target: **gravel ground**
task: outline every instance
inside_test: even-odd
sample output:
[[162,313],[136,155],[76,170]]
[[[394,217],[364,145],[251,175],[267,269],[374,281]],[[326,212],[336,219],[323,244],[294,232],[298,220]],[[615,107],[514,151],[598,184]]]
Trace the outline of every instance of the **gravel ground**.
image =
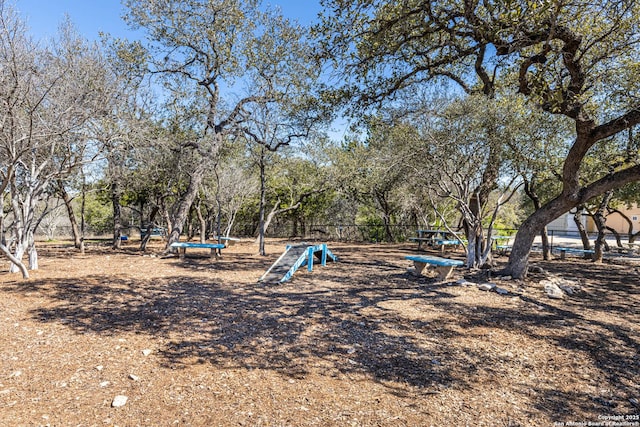
[[[90,246],[84,256],[63,245],[44,244],[40,252],[40,267],[28,281],[0,271],[0,426],[335,426],[546,426],[603,421],[615,417],[640,425],[640,274],[637,266],[624,259],[596,265],[578,258],[532,262],[541,269],[525,281],[491,279],[508,294],[479,290],[476,285],[488,280],[462,270],[449,282],[440,282],[430,275],[414,277],[403,255],[416,254],[414,246],[328,243],[340,262],[298,271],[290,282],[280,285],[258,284],[257,280],[284,249],[285,242],[273,241],[266,246],[270,256],[259,257],[252,242],[242,242],[223,251],[223,259],[214,261],[195,252],[185,260],[161,257],[159,243],[145,254],[138,253],[135,242],[117,252],[101,246]],[[559,300],[547,297],[540,281],[559,276],[574,284],[575,293]]]

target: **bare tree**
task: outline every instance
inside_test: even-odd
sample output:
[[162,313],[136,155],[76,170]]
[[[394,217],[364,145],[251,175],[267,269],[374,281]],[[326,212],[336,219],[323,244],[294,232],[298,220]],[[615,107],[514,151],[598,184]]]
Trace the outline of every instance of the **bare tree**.
[[[54,181],[71,173],[83,159],[87,141],[83,131],[89,119],[100,114],[103,98],[103,71],[99,51],[79,38],[68,23],[63,25],[58,39],[48,47],[38,46],[27,37],[26,29],[13,12],[4,2],[0,2],[0,116],[2,120],[2,132],[0,136],[0,150],[4,166],[0,188],[7,191],[13,220],[11,227],[12,263],[11,271],[20,270],[25,278],[29,275],[21,261],[24,254],[28,251],[30,268],[37,268],[37,251],[35,245],[35,230],[40,219],[36,212],[38,204],[45,198],[49,185]],[[6,255],[10,250],[5,246],[2,250]]]

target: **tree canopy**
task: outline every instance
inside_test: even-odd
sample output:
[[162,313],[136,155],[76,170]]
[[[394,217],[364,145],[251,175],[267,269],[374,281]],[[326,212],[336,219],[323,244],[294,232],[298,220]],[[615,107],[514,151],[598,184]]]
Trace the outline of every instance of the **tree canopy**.
[[324,47],[348,77],[340,92],[368,105],[395,99],[404,91],[444,78],[455,81],[466,93],[479,92],[494,98],[498,89],[510,97],[517,91],[528,99],[530,108],[540,108],[548,113],[565,116],[574,122],[574,139],[565,156],[562,168],[562,192],[527,218],[519,231],[506,272],[516,277],[526,274],[528,256],[534,235],[547,223],[571,208],[603,193],[639,179],[640,165],[636,156],[629,158],[612,171],[607,170],[587,183],[581,182],[580,170],[586,155],[595,144],[639,124],[637,71],[640,36],[638,14],[640,5],[632,0],[610,1],[501,1],[436,2],[417,0],[402,2],[325,0],[323,4],[327,12],[319,29],[325,36]]
[[[62,199],[72,221],[74,198],[81,194],[94,224],[111,222],[114,248],[120,246],[122,232],[133,226],[148,229],[160,222],[170,230],[168,245],[185,234],[202,238],[238,227],[263,237],[269,225],[288,222],[295,234],[314,220],[369,224],[376,228],[376,237],[391,241],[406,237],[405,228],[433,224],[446,225],[465,235],[468,268],[490,263],[491,231],[508,199],[518,232],[505,274],[524,277],[533,239],[551,220],[577,207],[589,207],[600,219],[623,204],[637,203],[635,192],[640,175],[639,106],[640,5],[634,0],[479,0],[459,1],[321,0],[324,10],[314,28],[304,28],[258,0],[124,1],[126,22],[145,36],[137,41],[105,37],[102,44],[91,44],[79,37],[67,22],[55,44],[35,43],[6,0],[0,0],[0,95],[3,123],[0,144],[2,205],[2,251],[18,267],[25,252],[36,267],[33,232],[50,211],[49,200]],[[331,119],[341,116],[353,119],[353,128],[338,141],[327,132]],[[83,178],[88,164],[102,175],[88,184]],[[109,213],[94,219],[96,202],[112,205]],[[87,188],[96,189],[96,194],[85,198]],[[631,223],[629,236],[637,235]]]

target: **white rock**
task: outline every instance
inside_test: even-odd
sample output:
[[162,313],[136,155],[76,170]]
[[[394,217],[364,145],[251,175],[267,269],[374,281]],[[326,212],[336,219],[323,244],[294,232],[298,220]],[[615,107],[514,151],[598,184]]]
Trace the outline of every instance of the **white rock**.
[[478,289],[485,291],[490,291],[496,288],[496,284],[490,283],[484,283],[478,285]]
[[101,365],[99,365],[94,368],[97,369],[95,370],[102,371],[104,367]]
[[141,378],[133,374],[131,374],[130,373],[129,378],[134,381],[139,381],[140,379]]
[[152,352],[153,351],[149,349],[145,349],[141,351],[144,356],[147,356],[151,354]]
[[556,299],[563,299],[564,297],[564,293],[555,283],[549,282],[543,285],[546,293],[549,298]]
[[104,381],[99,384],[102,388],[106,387],[111,383],[108,381]]
[[123,395],[118,395],[114,397],[114,398],[111,405],[113,407],[120,407],[124,406],[127,402],[128,401],[128,397]]

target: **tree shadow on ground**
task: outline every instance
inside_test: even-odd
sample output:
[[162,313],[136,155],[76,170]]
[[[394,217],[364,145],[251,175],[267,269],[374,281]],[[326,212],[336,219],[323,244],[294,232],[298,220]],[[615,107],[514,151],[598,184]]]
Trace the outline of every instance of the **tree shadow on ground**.
[[[406,384],[425,394],[444,388],[469,389],[475,381],[510,375],[499,368],[508,362],[500,354],[489,354],[481,347],[456,348],[449,344],[462,337],[471,337],[478,328],[512,332],[580,354],[597,368],[602,380],[619,386],[609,400],[597,400],[586,391],[560,392],[544,385],[521,393],[534,396],[538,411],[549,414],[592,413],[623,408],[623,402],[635,393],[633,378],[640,369],[638,331],[596,319],[584,312],[613,310],[618,315],[629,315],[629,321],[638,321],[638,313],[623,312],[624,300],[638,295],[636,288],[621,279],[611,282],[614,290],[605,296],[587,293],[561,308],[525,294],[517,295],[519,306],[491,306],[480,304],[461,304],[450,286],[423,277],[417,278],[408,274],[400,252],[394,259],[382,248],[364,255],[349,254],[331,268],[326,266],[321,275],[303,274],[287,285],[273,286],[233,282],[222,278],[229,272],[244,268],[259,271],[270,261],[229,257],[213,264],[198,261],[176,262],[186,273],[182,275],[144,280],[102,276],[15,283],[4,287],[14,292],[38,291],[52,302],[33,311],[33,317],[42,322],[59,322],[79,332],[112,335],[131,332],[150,335],[161,340],[164,346],[159,353],[165,366],[179,369],[194,364],[212,364],[217,366],[268,369],[295,378],[302,378],[313,372],[332,377],[361,376],[380,382],[395,394],[406,393]],[[205,269],[219,273],[214,280],[189,276],[189,269]],[[416,314],[396,309],[401,303],[410,309],[415,304]],[[433,310],[433,316],[424,316],[424,310]]]

